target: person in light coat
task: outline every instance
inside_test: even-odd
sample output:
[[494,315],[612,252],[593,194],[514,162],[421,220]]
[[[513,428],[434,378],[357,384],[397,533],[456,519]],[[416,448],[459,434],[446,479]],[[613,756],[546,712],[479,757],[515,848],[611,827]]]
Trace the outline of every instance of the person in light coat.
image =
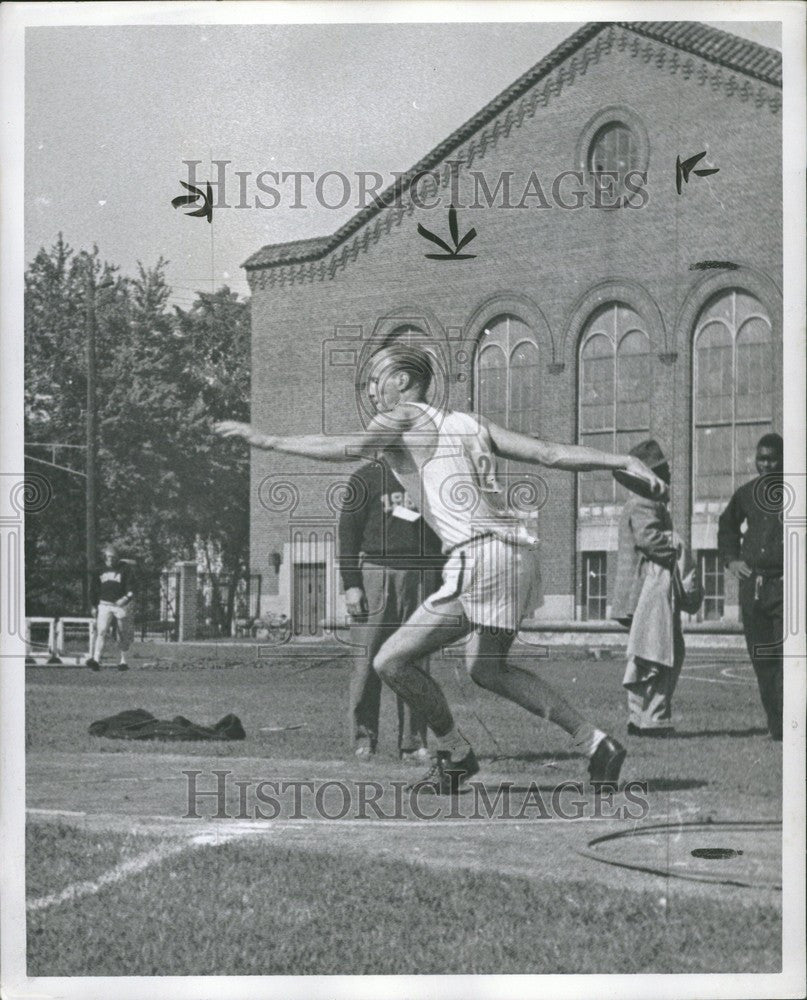
[[[669,736],[672,732],[672,700],[684,659],[685,651],[680,612],[694,613],[700,605],[701,596],[694,569],[685,574],[685,548],[673,527],[668,500],[652,499],[639,481],[616,472],[616,478],[633,492],[622,510],[619,529],[616,589],[611,616],[630,628],[627,651],[627,663],[623,684],[627,692],[628,734],[638,736]],[[650,438],[636,446],[631,453],[651,467],[658,476],[669,484],[670,467],[658,443]]]

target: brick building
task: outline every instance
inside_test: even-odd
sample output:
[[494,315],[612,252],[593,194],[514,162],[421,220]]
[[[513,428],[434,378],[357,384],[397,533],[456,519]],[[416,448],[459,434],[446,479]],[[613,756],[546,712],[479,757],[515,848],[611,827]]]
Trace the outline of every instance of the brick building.
[[[357,430],[364,415],[356,393],[359,365],[369,343],[404,334],[430,343],[445,370],[435,391],[453,408],[473,409],[546,439],[624,451],[642,437],[656,436],[671,461],[673,521],[697,553],[708,595],[700,617],[737,619],[737,593],[716,562],[716,518],[734,488],[753,474],[753,444],[763,432],[782,427],[781,56],[772,50],[696,23],[586,24],[431,152],[400,183],[330,236],[262,248],[245,263],[253,295],[252,422],[279,434]],[[351,468],[255,451],[252,457],[251,569],[263,576],[262,610],[288,613],[303,633],[342,610],[334,541],[339,503]],[[546,597],[535,617],[557,621],[607,618],[621,489],[610,476],[541,470],[546,484],[538,519]],[[478,234],[464,249],[469,259],[429,260],[437,248],[420,236],[418,223],[449,240],[448,206],[457,205],[460,237],[473,225]],[[695,168],[718,170],[708,176],[677,169],[677,163],[704,151]]]

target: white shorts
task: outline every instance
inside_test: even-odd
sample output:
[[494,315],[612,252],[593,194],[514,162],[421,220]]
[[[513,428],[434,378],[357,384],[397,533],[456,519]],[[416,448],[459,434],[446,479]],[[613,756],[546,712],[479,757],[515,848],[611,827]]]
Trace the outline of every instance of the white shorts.
[[513,545],[492,536],[483,536],[451,550],[443,571],[443,586],[426,600],[425,606],[437,614],[441,613],[441,606],[458,599],[467,618],[478,625],[516,631],[525,615],[541,603],[540,574],[537,547]]
[[117,637],[119,645],[125,650],[130,646],[134,636],[133,624],[129,612],[131,606],[122,607],[112,603],[101,601],[98,606],[96,626],[99,634],[107,634],[112,617],[116,620],[118,633]]

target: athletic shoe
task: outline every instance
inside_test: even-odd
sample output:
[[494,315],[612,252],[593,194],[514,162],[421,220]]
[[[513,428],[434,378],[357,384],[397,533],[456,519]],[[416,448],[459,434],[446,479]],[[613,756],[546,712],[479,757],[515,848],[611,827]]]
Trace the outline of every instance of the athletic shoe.
[[473,749],[469,747],[465,756],[458,761],[452,761],[450,751],[438,751],[433,765],[423,778],[407,786],[407,791],[413,791],[417,789],[428,789],[435,794],[450,795],[458,794],[460,785],[479,772],[480,768]]
[[118,664],[118,671],[127,671],[129,668],[128,663],[124,662]]
[[376,751],[376,742],[369,737],[359,737],[356,742],[355,751],[355,757],[366,759],[374,755]]
[[676,730],[671,726],[665,727],[643,728],[629,722],[627,726],[627,733],[631,736],[658,738],[666,738],[674,734]]
[[399,754],[401,762],[408,763],[423,763],[431,758],[431,753],[427,748],[423,747],[416,749],[405,749],[400,750]]
[[601,783],[605,782],[617,784],[621,768],[627,754],[626,749],[609,736],[605,736],[598,744],[589,761],[588,770],[591,783]]
[[100,663],[91,657],[86,660],[86,666],[95,671],[100,671]]

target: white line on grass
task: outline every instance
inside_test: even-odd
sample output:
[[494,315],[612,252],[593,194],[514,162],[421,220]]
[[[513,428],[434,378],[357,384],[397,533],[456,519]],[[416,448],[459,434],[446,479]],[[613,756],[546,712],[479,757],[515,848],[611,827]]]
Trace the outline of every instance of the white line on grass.
[[176,842],[155,848],[126,861],[101,875],[98,879],[79,882],[68,886],[59,893],[29,900],[26,905],[27,912],[35,912],[89,895],[95,895],[103,888],[142,872],[170,856],[178,854],[193,847],[220,844],[229,839],[226,835],[213,838],[209,835],[202,834],[188,841]]
[[702,682],[719,684],[736,686],[738,685],[745,686],[753,682],[749,680],[731,680],[723,678],[708,678],[699,676],[695,676],[686,674],[682,674],[682,679],[693,680]]
[[74,811],[57,809],[35,808],[27,808],[26,812],[31,814],[42,815],[84,817],[87,815],[84,811]]

